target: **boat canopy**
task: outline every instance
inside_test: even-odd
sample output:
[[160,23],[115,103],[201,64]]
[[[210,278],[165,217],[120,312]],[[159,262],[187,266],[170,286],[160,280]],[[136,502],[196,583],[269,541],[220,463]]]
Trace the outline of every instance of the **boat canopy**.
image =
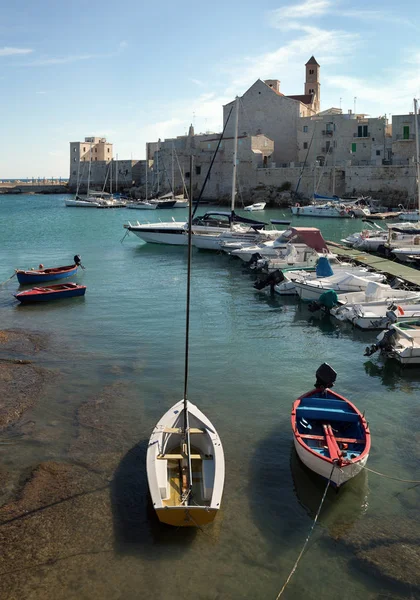
[[239,215],[234,212],[218,211],[211,211],[207,212],[203,215],[195,217],[192,222],[193,225],[197,225],[201,224],[206,221],[213,221],[217,220],[220,216],[223,220],[227,219],[229,223],[242,223],[247,224],[256,229],[261,229],[267,226],[268,224],[264,222],[258,221],[245,217]]
[[318,252],[329,252],[328,248],[319,228],[309,227],[290,227],[291,237],[294,243],[303,243]]

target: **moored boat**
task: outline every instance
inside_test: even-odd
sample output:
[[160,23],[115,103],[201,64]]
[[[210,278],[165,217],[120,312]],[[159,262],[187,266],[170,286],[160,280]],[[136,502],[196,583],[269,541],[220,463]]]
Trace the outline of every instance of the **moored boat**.
[[69,281],[68,283],[52,285],[47,287],[35,287],[31,289],[14,295],[16,299],[23,303],[35,303],[67,298],[85,295],[86,287]]
[[259,203],[254,203],[250,205],[244,207],[244,210],[247,211],[261,211],[265,209],[266,205],[266,203],[264,202],[257,202]]
[[336,372],[325,362],[318,370],[316,374],[317,380],[314,389],[300,396],[292,405],[291,422],[295,448],[300,460],[310,469],[319,475],[331,481],[332,485],[338,488],[361,472],[368,459],[371,443],[371,437],[368,424],[364,416],[352,402],[330,389],[334,384],[336,377]]
[[19,284],[29,284],[38,283],[57,280],[75,275],[77,272],[79,266],[81,266],[81,260],[79,255],[74,255],[74,264],[70,265],[45,269],[41,264],[38,269],[24,270],[19,269],[15,271]]

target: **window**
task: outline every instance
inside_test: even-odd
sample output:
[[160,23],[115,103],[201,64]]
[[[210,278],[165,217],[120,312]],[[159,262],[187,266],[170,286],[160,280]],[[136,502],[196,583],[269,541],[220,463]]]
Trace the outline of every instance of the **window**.
[[110,148],[108,146],[107,150],[108,154],[110,152]]
[[376,155],[379,156],[381,155],[381,151],[380,150],[376,150]]
[[76,153],[77,150],[75,146],[73,149],[74,154],[75,153]]
[[314,69],[310,69],[309,72],[310,75],[314,74]]
[[95,153],[97,153],[97,148],[95,148]]
[[73,175],[76,175],[76,171],[74,169],[72,172]]
[[200,175],[201,173],[201,166],[198,166],[198,164],[195,168],[195,173],[196,175]]
[[311,94],[314,93],[314,89],[309,89],[309,93]]
[[73,159],[75,163],[77,160],[77,159],[75,156],[74,159]]
[[359,125],[358,128],[358,137],[368,137],[368,125]]
[[87,151],[86,150],[85,146],[84,148],[83,146],[83,152]]
[[95,161],[97,161],[97,157],[95,157]]
[[308,126],[306,125],[304,126],[303,127],[303,132],[306,133],[308,132]]
[[185,175],[185,177],[189,179],[190,177],[190,172],[186,172]]
[[352,143],[351,150],[352,153],[355,153],[356,151],[356,145],[357,147],[356,143]]
[[309,148],[308,147],[308,143],[306,142],[304,142],[303,147],[305,149]]
[[326,152],[328,153],[330,149],[331,142],[330,141],[326,141]]
[[409,126],[403,126],[403,138],[404,140],[408,140],[410,136],[409,135]]

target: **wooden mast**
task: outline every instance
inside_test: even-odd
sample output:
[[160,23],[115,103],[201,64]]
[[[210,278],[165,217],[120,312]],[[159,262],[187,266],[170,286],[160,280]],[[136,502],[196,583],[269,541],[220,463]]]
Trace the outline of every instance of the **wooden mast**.
[[414,123],[415,127],[416,147],[416,168],[417,190],[418,200],[419,220],[420,222],[420,163],[419,142],[419,138],[418,115],[418,103],[416,97],[414,100],[414,117],[415,121]]

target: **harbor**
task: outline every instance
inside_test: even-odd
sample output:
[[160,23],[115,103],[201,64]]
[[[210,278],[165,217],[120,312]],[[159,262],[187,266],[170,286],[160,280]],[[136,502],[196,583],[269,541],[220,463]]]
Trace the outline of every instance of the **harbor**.
[[[8,218],[0,280],[5,282],[14,268],[69,265],[74,254],[80,255],[84,266],[72,280],[87,287],[86,296],[47,304],[21,306],[12,296],[20,289],[15,278],[0,289],[0,307],[5,326],[0,337],[3,381],[19,377],[18,402],[15,394],[0,436],[2,494],[1,523],[2,548],[0,589],[2,597],[112,598],[123,590],[125,597],[137,597],[139,587],[152,587],[156,596],[169,599],[176,592],[205,597],[275,598],[294,565],[322,499],[326,483],[301,463],[294,450],[289,419],[293,401],[314,384],[315,372],[322,362],[328,362],[338,373],[334,389],[350,398],[367,417],[372,435],[372,452],[367,467],[394,478],[417,480],[418,449],[410,422],[416,418],[420,379],[417,369],[404,369],[378,356],[364,357],[365,347],[376,339],[376,332],[360,330],[320,313],[311,313],[306,303],[253,288],[258,275],[229,255],[193,249],[191,293],[190,397],[211,419],[222,440],[226,463],[226,482],[220,513],[213,524],[201,528],[166,528],[159,524],[150,504],[145,469],[146,450],[151,431],[166,410],[182,397],[184,366],[186,247],[144,243],[131,233],[121,242],[131,210],[88,211],[64,207],[67,196],[4,198],[0,210]],[[398,600],[417,592],[418,487],[364,471],[337,492],[329,489],[311,542],[284,596],[290,598],[313,597],[314,586],[319,594],[377,598],[390,593]],[[257,216],[262,220],[290,220],[293,227],[318,227],[334,252],[416,284],[418,270],[334,245],[363,226],[358,219],[302,219],[272,208]],[[160,221],[185,221],[187,209],[159,211]],[[174,555],[180,578],[165,579],[159,575],[174,567]],[[31,244],[22,245],[20,232],[31,230]],[[217,209],[203,206],[198,215]]]

